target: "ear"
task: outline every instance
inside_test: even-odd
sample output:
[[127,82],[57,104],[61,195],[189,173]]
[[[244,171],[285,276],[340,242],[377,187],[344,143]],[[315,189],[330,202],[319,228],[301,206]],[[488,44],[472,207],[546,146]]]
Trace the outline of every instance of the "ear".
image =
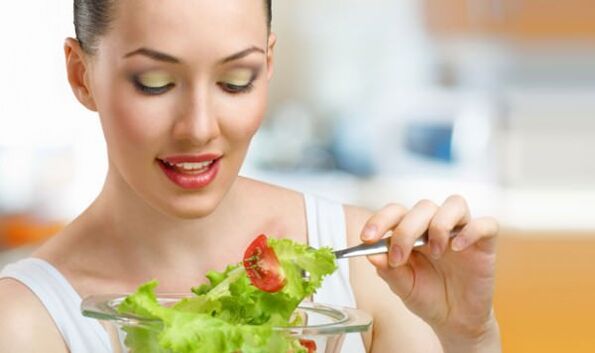
[[267,50],[267,80],[270,80],[272,78],[274,70],[274,49],[276,44],[277,38],[275,34],[271,32],[269,35],[268,39]]
[[66,62],[67,77],[72,90],[77,99],[88,109],[92,111],[97,111],[95,100],[94,100],[88,77],[90,72],[89,59],[83,51],[78,40],[71,38],[66,38],[64,45],[64,50]]

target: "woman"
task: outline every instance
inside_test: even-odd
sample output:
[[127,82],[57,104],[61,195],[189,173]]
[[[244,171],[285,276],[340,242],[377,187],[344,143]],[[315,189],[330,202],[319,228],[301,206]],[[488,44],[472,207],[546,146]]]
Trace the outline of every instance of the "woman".
[[[423,200],[410,209],[392,203],[375,213],[357,207],[340,205],[238,176],[247,148],[266,110],[268,83],[273,73],[275,35],[270,32],[270,0],[218,1],[196,0],[141,1],[75,0],[76,39],[68,38],[64,45],[69,82],[76,97],[86,108],[98,112],[108,148],[109,170],[102,192],[88,209],[56,236],[38,249],[30,258],[7,267],[0,282],[0,350],[4,352],[107,352],[106,334],[97,323],[78,314],[79,298],[93,294],[131,291],[147,280],[158,279],[161,291],[184,291],[202,281],[206,272],[238,261],[246,245],[258,234],[287,235],[297,241],[338,247],[377,240],[392,229],[391,252],[344,264],[338,281],[325,290],[343,298],[341,303],[355,305],[374,316],[374,330],[345,344],[347,351],[392,352],[500,352],[498,326],[492,311],[496,224],[492,219],[471,219],[466,201],[455,195],[440,206]],[[412,252],[412,242],[428,229],[430,246]],[[449,232],[459,225],[464,229],[450,242]],[[342,278],[349,285],[337,295]]]

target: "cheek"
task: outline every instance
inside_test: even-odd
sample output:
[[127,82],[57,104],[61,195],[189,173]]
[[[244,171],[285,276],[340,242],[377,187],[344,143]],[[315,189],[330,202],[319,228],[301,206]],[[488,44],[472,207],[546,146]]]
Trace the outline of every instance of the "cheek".
[[226,107],[227,113],[222,116],[220,124],[223,133],[232,143],[239,144],[248,144],[260,126],[265,114],[267,105],[267,93],[266,89],[262,89],[249,93],[244,96],[235,98],[235,102],[227,102]]
[[100,112],[103,122],[107,127],[106,131],[110,136],[114,143],[123,144],[130,147],[135,150],[139,151],[142,150],[134,147],[142,145],[152,145],[157,141],[161,139],[163,135],[163,131],[167,129],[166,120],[167,115],[163,110],[163,105],[157,105],[136,93],[124,83],[113,82],[102,96],[102,102],[97,106],[101,107]]

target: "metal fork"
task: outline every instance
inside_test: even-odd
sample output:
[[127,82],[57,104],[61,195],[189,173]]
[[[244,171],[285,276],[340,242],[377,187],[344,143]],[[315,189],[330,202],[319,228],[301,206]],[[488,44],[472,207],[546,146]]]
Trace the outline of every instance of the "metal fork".
[[[390,245],[390,237],[386,237],[374,243],[366,244],[362,244],[344,249],[333,251],[337,259],[347,258],[361,256],[365,256],[384,253],[387,253]],[[428,234],[426,230],[414,243],[413,248],[418,248],[427,244],[428,240]],[[450,233],[450,239],[456,236],[463,227],[455,227]]]

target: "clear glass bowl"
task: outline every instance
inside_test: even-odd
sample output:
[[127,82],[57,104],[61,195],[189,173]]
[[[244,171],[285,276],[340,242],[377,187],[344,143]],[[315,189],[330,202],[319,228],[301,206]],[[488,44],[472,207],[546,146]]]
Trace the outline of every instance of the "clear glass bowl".
[[[285,332],[294,338],[314,340],[316,344],[316,353],[340,353],[345,335],[349,333],[360,333],[368,330],[372,322],[371,316],[364,312],[357,309],[320,304],[304,301],[296,311],[296,315],[301,315],[304,319],[304,326],[280,327],[274,329]],[[117,313],[116,309],[126,296],[122,294],[86,297],[82,302],[81,309],[84,316],[100,320],[106,324],[112,345],[113,353],[140,353],[131,351],[125,344],[126,334],[125,329],[137,328],[150,329],[158,324],[157,320],[142,318],[136,316]],[[158,301],[165,306],[172,305],[187,296],[187,294],[182,295],[172,294],[158,294]],[[163,353],[172,353],[163,349]]]

